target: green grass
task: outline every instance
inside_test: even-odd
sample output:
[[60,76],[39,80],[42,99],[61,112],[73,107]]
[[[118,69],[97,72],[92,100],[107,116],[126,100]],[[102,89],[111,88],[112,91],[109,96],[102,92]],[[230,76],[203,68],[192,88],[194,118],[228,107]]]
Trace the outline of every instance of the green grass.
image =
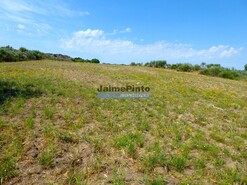
[[127,134],[122,136],[121,136],[115,139],[115,146],[118,148],[125,148],[130,155],[130,156],[135,157],[137,151],[137,147],[143,147],[144,142],[144,138],[141,134],[135,133],[136,134],[130,133]]
[[34,119],[32,117],[28,117],[26,120],[26,124],[28,128],[32,129],[35,123]]
[[[200,75],[195,73],[185,73],[172,70],[141,67],[50,61],[31,61],[29,62],[0,63],[0,178],[1,183],[19,182],[25,179],[27,184],[34,184],[41,181],[47,184],[151,184],[167,184],[171,183],[184,184],[242,184],[247,183],[246,176],[247,166],[246,148],[247,98],[247,81],[237,81]],[[126,86],[127,84],[151,87],[151,97],[147,99],[98,99],[96,89],[101,85],[107,85]]]
[[0,169],[0,184],[1,184],[9,178],[13,177],[17,175],[18,175],[18,170],[16,164],[16,159],[12,157],[8,158],[3,158],[3,161],[1,162]]
[[84,173],[83,171],[78,171],[80,170],[76,171],[75,169],[70,169],[68,179],[67,177],[66,184],[75,185],[87,185],[87,183],[84,179],[85,174]]
[[177,171],[180,172],[184,171],[186,164],[186,158],[178,156],[173,156],[171,160],[172,167],[173,165]]
[[47,168],[51,167],[53,165],[55,154],[55,149],[56,151],[55,147],[50,144],[48,144],[47,148],[44,149],[44,151],[42,151],[40,156],[39,159],[39,164],[44,167]]

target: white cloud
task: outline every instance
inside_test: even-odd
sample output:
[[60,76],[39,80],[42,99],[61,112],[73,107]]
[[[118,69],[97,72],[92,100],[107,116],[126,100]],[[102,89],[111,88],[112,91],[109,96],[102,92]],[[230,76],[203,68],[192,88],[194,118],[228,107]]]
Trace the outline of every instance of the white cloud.
[[62,16],[66,16],[70,17],[77,16],[84,16],[89,15],[91,14],[87,11],[76,11],[69,8],[64,4],[61,4],[61,1],[59,5],[58,4],[55,6],[53,6],[53,9],[54,11]]
[[124,29],[119,31],[118,29],[114,29],[113,32],[105,34],[106,35],[115,35],[120,33],[121,34],[128,33],[132,32],[131,28],[126,28]]
[[88,30],[82,30],[74,33],[70,39],[64,39],[61,41],[64,48],[67,49],[99,56],[104,60],[110,60],[113,62],[119,61],[120,62],[130,62],[131,60],[135,60],[139,61],[143,59],[144,61],[155,59],[180,60],[203,60],[214,59],[227,58],[238,54],[242,50],[240,49],[234,48],[227,45],[223,45],[213,46],[207,49],[200,50],[192,48],[189,44],[171,43],[163,41],[159,41],[151,44],[137,44],[129,40],[117,39],[111,39],[106,37],[107,35],[101,30],[95,29],[97,30],[86,29]]
[[34,23],[32,24],[18,24],[17,27],[16,31],[20,34],[24,35],[35,36],[39,35],[41,36],[47,34],[52,28],[51,26],[45,23],[39,23],[41,24]]
[[48,33],[52,27],[48,24],[52,24],[51,21],[54,20],[56,21],[59,20],[63,21],[65,17],[69,17],[82,16],[89,15],[89,12],[85,11],[76,11],[68,7],[68,5],[60,1],[56,0],[51,0],[43,1],[33,0],[28,2],[28,3],[24,0],[0,0],[0,15],[1,13],[0,19],[1,19],[7,22],[11,25],[14,23],[24,25],[29,28],[24,31],[28,31],[28,33],[22,32],[23,29],[17,29],[17,33],[23,33],[29,35],[33,35],[37,34],[40,35]]
[[21,30],[25,29],[25,26],[21,24],[18,24],[17,28]]
[[125,29],[120,31],[120,33],[130,33],[132,31],[131,28],[127,28]]
[[[222,52],[221,55],[222,58],[229,57],[231,57],[233,55],[238,54],[238,50],[234,49],[236,48],[230,47],[229,49]],[[240,48],[240,52],[242,49],[244,48]]]
[[2,13],[6,13],[11,14],[16,16],[17,15],[21,17],[31,14],[36,14],[47,16],[53,15],[55,17],[60,16],[64,17],[65,16],[69,17],[78,16],[82,16],[89,15],[89,11],[76,11],[71,8],[68,7],[68,5],[62,2],[57,0],[53,0],[43,1],[34,0],[31,2],[27,3],[23,0],[1,0],[0,3],[0,10]]
[[28,11],[32,11],[32,8],[27,3],[20,1],[13,1],[5,0],[1,0],[0,4],[2,8],[8,11],[19,12]]
[[87,30],[84,31],[84,30],[79,31],[74,33],[74,37],[78,38],[93,37],[98,37],[103,36],[103,31],[101,30],[96,29],[96,30],[87,29]]

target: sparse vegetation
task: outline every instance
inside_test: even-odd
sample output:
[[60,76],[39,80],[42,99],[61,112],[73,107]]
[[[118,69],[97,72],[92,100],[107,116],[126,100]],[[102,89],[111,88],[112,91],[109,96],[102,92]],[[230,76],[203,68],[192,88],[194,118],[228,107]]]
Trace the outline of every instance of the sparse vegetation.
[[[191,73],[186,73],[158,68],[147,68],[142,66],[98,65],[89,63],[65,62],[43,60],[39,61],[7,62],[0,63],[0,183],[5,184],[18,184],[19,182],[27,184],[78,184],[203,184],[246,184],[247,158],[246,159],[247,83],[243,80],[237,81]],[[150,99],[97,99],[96,90],[100,85],[108,84],[120,85],[133,84],[149,86],[151,95]],[[209,69],[206,64],[201,66],[200,70]],[[23,47],[19,52],[27,52]],[[210,68],[218,68],[221,66],[210,66]]]

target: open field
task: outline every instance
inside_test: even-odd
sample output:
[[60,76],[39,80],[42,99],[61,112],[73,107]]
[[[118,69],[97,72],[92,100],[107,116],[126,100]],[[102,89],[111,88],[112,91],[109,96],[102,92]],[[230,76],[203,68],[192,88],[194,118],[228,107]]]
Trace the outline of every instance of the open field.
[[[0,184],[145,184],[247,184],[247,82],[230,80],[205,76],[192,73],[186,73],[153,68],[50,61],[33,61],[29,62],[0,63]],[[101,85],[124,86],[128,84],[140,86],[144,85],[151,88],[151,99],[98,99],[96,90]]]

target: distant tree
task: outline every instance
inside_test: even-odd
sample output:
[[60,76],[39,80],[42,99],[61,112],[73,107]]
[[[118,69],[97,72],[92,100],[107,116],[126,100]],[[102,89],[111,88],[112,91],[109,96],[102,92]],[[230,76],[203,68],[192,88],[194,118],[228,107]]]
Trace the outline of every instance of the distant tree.
[[177,69],[178,68],[178,64],[172,64],[170,68],[171,69]]
[[224,69],[220,67],[210,67],[209,70],[210,75],[213,76],[218,76]]
[[247,71],[247,65],[246,63],[244,67],[245,71]]
[[12,47],[8,46],[6,47],[1,47],[0,50],[0,61],[3,62],[9,62],[18,61],[19,59],[18,54]]
[[24,61],[28,60],[28,58],[26,52],[19,52],[19,59],[20,61]]
[[167,62],[168,61],[162,60],[158,60],[160,61],[156,61],[156,67],[161,68],[166,68]]
[[202,68],[206,68],[206,63],[204,62],[202,62],[200,66]]
[[100,63],[100,61],[98,59],[94,58],[91,60],[91,63]]
[[171,64],[166,64],[166,68],[170,69],[171,68]]
[[166,68],[167,62],[168,61],[162,60],[158,61],[156,61],[156,67],[161,68]]
[[85,60],[79,57],[76,57],[72,59],[72,61],[77,62],[85,62]]
[[195,65],[193,66],[195,67],[193,67],[195,71],[199,71],[201,68],[201,66],[197,64]]
[[158,60],[156,61],[151,61],[144,64],[145,66],[159,68],[166,68],[167,64],[167,61],[163,60]]
[[241,77],[241,73],[235,70],[225,69],[221,71],[218,75],[219,77],[231,79],[239,79]]
[[44,54],[39,51],[35,50],[29,50],[25,52],[26,55],[29,60],[40,60],[44,58]]
[[131,66],[136,66],[136,63],[135,62],[131,62],[130,65]]
[[193,66],[190,64],[184,63],[186,64],[179,64],[177,70],[179,71],[188,72],[193,71]]
[[36,60],[40,60],[43,59],[43,55],[45,55],[43,53],[37,50],[33,50],[32,52],[34,56],[35,59],[36,57]]
[[27,48],[21,47],[19,49],[20,52],[27,52],[29,50],[25,49]]
[[9,45],[7,45],[6,48],[9,49],[14,50],[12,49],[14,48]]
[[208,69],[209,68],[215,67],[220,68],[222,66],[219,64],[210,64],[206,65]]
[[131,66],[142,66],[144,64],[140,63],[131,62],[130,65]]
[[151,67],[150,62],[148,62],[143,65],[146,66]]

